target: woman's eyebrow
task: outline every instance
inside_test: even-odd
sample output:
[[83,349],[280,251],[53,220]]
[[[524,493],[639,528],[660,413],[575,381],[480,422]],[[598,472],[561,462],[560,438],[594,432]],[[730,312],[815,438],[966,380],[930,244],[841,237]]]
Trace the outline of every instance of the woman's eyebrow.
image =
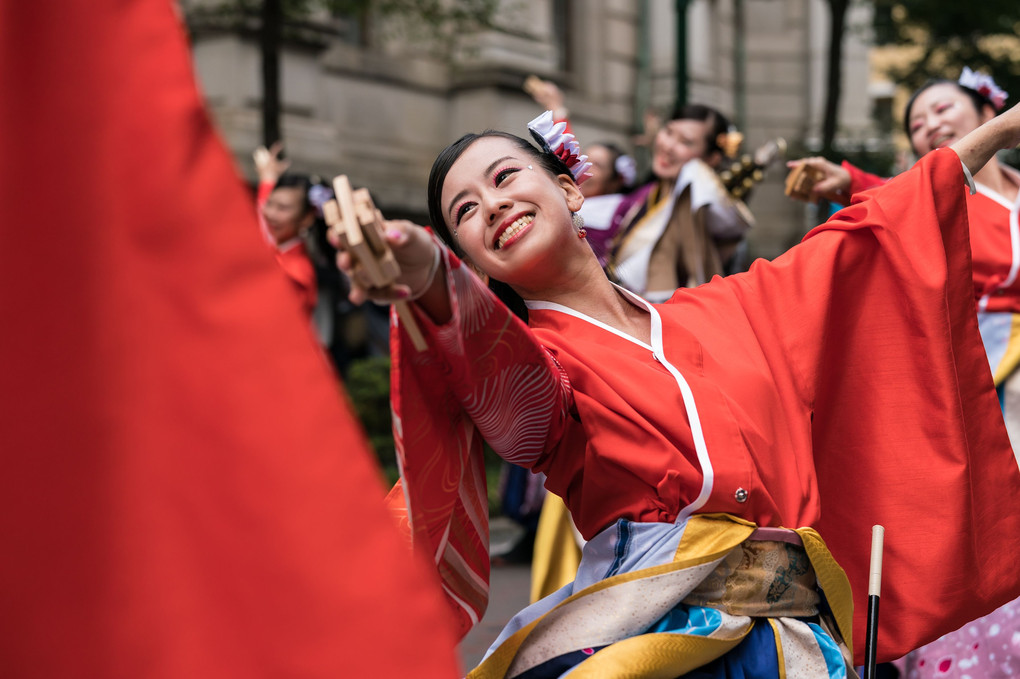
[[[448,206],[448,216],[452,217],[454,208],[459,201],[468,193],[467,188],[457,193],[451,200]],[[497,159],[488,166],[483,173],[483,176],[487,176],[492,173],[499,164],[507,160],[513,159],[513,156],[504,156]]]

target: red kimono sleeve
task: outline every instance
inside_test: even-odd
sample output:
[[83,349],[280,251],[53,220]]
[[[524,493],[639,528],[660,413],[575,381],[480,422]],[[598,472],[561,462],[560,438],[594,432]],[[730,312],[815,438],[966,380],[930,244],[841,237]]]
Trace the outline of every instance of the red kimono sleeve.
[[3,371],[0,416],[0,676],[24,679],[60,677],[234,679],[257,677],[453,678],[459,676],[454,640],[433,570],[411,556],[384,506],[380,472],[361,429],[284,278],[260,241],[251,197],[205,109],[196,85],[179,3],[162,0],[55,1],[0,3],[0,86],[9,104],[0,107],[0,129],[6,130],[0,192],[11,225],[0,257]]
[[965,182],[959,157],[949,149],[930,153],[913,168],[880,188],[854,197],[856,202],[807,235],[803,243],[773,262],[755,265],[747,275],[729,279],[775,370],[789,370],[812,411],[813,446],[821,508],[819,531],[850,578],[858,605],[854,628],[858,664],[862,659],[871,525],[880,524],[886,528],[879,658],[895,658],[1020,595],[1012,547],[1020,542],[1020,516],[1011,500],[1020,492],[1020,474],[1008,441],[977,326],[970,265]]
[[851,196],[859,192],[882,185],[889,180],[867,172],[844,160],[841,164],[842,168],[849,172],[851,179],[851,184],[849,190]]
[[419,310],[418,323],[430,347],[426,352],[416,352],[395,314],[391,314],[391,396],[394,415],[394,431],[401,471],[400,491],[390,492],[391,506],[404,516],[414,544],[436,563],[450,605],[462,636],[481,618],[487,604],[489,567],[488,544],[488,507],[482,446],[484,438],[507,461],[529,467],[559,439],[570,400],[570,388],[558,365],[523,322],[516,318],[471,272],[443,248],[454,318],[442,326],[436,326]]

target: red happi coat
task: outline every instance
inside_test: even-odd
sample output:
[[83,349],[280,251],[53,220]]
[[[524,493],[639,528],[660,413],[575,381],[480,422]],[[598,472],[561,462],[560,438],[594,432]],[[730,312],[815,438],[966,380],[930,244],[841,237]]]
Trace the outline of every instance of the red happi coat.
[[[981,311],[1020,313],[1020,283],[1018,276],[1020,269],[1020,195],[1011,203],[1003,196],[978,183],[977,193],[968,199],[968,213],[972,228],[972,245],[975,291]],[[1020,173],[1007,169],[1016,182],[1020,185]]]
[[264,238],[273,249],[277,262],[286,274],[300,298],[304,309],[309,315],[313,313],[317,302],[317,286],[315,270],[310,259],[305,243],[298,237],[278,246],[269,231],[262,211],[276,185],[266,182],[260,182],[257,187],[256,202],[260,227]]
[[[430,352],[414,353],[400,329],[394,330],[394,404],[406,492],[415,539],[433,553],[465,628],[484,608],[487,572],[478,432],[505,458],[547,473],[549,489],[563,496],[581,532],[588,538],[618,519],[671,522],[690,512],[728,512],[764,526],[816,527],[848,575],[861,605],[866,587],[871,525],[879,523],[887,528],[880,655],[891,659],[1020,594],[1010,546],[1020,539],[1020,516],[1004,498],[1017,497],[1020,479],[998,408],[974,313],[963,175],[958,157],[950,149],[930,154],[918,166],[845,210],[807,236],[805,242],[772,262],[757,262],[749,272],[677,292],[670,301],[651,310],[653,345],[644,345],[553,304],[532,305],[529,329],[512,317],[453,257],[448,260],[454,320],[440,328],[419,317],[430,337]],[[864,605],[857,606],[855,637],[863,640]]]

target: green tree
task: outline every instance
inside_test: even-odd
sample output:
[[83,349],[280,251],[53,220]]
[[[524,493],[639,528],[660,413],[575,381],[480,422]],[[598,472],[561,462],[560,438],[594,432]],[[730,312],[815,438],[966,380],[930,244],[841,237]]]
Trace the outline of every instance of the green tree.
[[392,429],[392,420],[389,396],[390,359],[386,357],[369,357],[353,361],[350,366],[345,383],[352,404],[365,430],[366,435],[378,458],[381,467],[391,483],[397,479],[397,467]]
[[499,0],[191,0],[182,2],[191,31],[232,30],[258,39],[261,58],[263,141],[267,146],[281,139],[280,53],[287,41],[324,45],[337,34],[330,26],[330,19],[345,18],[358,24],[362,46],[367,46],[371,41],[369,30],[372,25],[389,21],[398,25],[413,39],[432,49],[450,54],[456,46],[459,36],[492,26]]
[[1015,98],[1020,94],[1020,59],[1016,58],[1020,45],[1020,14],[1016,0],[982,0],[978,2],[960,2],[956,0],[875,0],[879,40],[892,44],[917,47],[918,55],[905,66],[891,69],[888,76],[914,90],[931,77],[955,77],[965,65],[975,70],[992,74],[998,83]]

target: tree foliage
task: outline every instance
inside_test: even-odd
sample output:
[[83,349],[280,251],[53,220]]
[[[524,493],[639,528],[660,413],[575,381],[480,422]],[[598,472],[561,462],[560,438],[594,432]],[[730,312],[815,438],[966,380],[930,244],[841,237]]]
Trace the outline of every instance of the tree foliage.
[[377,32],[382,37],[387,31],[417,43],[434,56],[451,57],[461,37],[492,26],[500,0],[181,0],[189,27],[194,34],[209,31],[230,31],[258,38],[261,60],[263,143],[269,146],[282,138],[280,79],[280,55],[283,44],[293,42],[314,46],[325,46],[340,34],[338,27],[340,18],[356,22],[360,30],[362,47],[369,44],[370,26],[386,28]]
[[389,397],[390,393],[389,376],[391,360],[387,357],[369,357],[352,361],[349,368],[345,382],[345,386],[350,396],[350,400],[365,430],[366,435],[379,460],[380,465],[385,471],[391,482],[395,480],[397,471]]
[[183,0],[183,4],[190,26],[202,29],[214,28],[245,32],[261,31],[260,20],[267,5],[274,5],[282,19],[281,30],[285,40],[315,41],[308,29],[315,27],[321,35],[329,32],[329,18],[341,18],[355,21],[363,26],[386,24],[404,31],[435,53],[448,51],[456,43],[459,36],[492,27],[500,0]]
[[400,33],[424,47],[435,56],[449,58],[463,37],[492,27],[501,0],[318,0],[335,12],[348,13],[363,20],[375,18],[379,20],[378,24]]
[[879,39],[889,43],[915,47],[918,55],[905,65],[891,69],[888,76],[914,90],[931,77],[955,77],[965,65],[975,70],[991,74],[1004,89],[1011,93],[1014,101],[1020,94],[1020,60],[1016,57],[1020,44],[1020,14],[1016,0],[981,0],[977,2],[961,2],[957,0],[875,0]]

